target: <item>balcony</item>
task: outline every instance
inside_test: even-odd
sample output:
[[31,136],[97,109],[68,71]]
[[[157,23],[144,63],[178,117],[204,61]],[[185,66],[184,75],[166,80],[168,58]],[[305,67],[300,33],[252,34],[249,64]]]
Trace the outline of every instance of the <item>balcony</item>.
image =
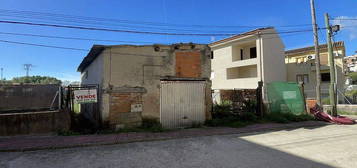
[[250,65],[246,66],[241,66],[237,67],[229,68],[226,69],[227,73],[226,71],[227,77],[226,75],[227,80],[233,79],[250,78],[257,78],[257,65]]
[[230,67],[239,67],[250,66],[257,65],[258,63],[258,59],[256,58],[251,58],[253,59],[248,59],[236,61],[231,63]]

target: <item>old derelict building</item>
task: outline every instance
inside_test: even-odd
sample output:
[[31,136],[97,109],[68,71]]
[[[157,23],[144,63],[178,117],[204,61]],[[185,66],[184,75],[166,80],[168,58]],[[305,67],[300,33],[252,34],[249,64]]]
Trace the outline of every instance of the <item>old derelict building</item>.
[[[143,118],[155,118],[159,120],[163,126],[168,128],[188,126],[202,122],[210,117],[211,103],[211,83],[209,79],[210,75],[210,50],[207,45],[193,44],[156,45],[114,45],[110,46],[94,45],[78,67],[78,71],[81,72],[81,84],[99,84],[99,100],[100,106],[99,111],[102,123],[107,123],[114,128],[129,127],[140,125]],[[81,108],[82,112],[91,111]],[[92,114],[85,116],[92,116]]]

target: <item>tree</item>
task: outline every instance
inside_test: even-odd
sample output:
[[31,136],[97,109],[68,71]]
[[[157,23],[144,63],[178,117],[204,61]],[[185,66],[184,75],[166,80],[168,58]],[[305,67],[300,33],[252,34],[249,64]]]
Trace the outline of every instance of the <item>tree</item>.
[[53,77],[45,76],[31,76],[27,77],[25,76],[23,77],[16,77],[11,80],[12,83],[23,83],[40,84],[61,84],[61,81],[58,79]]
[[351,72],[349,75],[349,76],[352,80],[352,84],[357,84],[357,72]]

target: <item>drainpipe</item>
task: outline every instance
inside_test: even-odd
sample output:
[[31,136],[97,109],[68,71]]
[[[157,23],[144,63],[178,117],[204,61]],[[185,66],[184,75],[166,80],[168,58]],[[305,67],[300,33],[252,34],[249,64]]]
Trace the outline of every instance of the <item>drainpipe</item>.
[[264,109],[264,103],[265,97],[266,95],[264,90],[263,75],[263,70],[262,63],[263,65],[262,56],[262,47],[261,32],[258,32],[259,44],[259,52],[260,66],[259,64],[260,68],[260,81],[258,82],[258,86],[260,90],[260,94],[261,98],[260,96],[259,108],[260,112],[259,112],[261,117],[263,116],[265,112]]
[[262,47],[261,36],[261,32],[258,32],[259,44],[259,53],[260,65],[259,63],[260,69],[260,82],[263,82],[262,75],[263,77],[262,72]]
[[112,73],[111,75],[112,69],[112,47],[110,47],[110,51],[109,64],[109,77],[108,84],[110,87],[111,83],[111,79],[112,75],[111,77]]

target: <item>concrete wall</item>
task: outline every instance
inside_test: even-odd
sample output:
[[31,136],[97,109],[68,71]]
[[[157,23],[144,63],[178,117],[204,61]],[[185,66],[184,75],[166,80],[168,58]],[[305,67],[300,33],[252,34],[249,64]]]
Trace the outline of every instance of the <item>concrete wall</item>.
[[[42,110],[46,109],[46,110],[50,109],[52,101],[55,97],[56,93],[59,89],[59,85],[53,84],[44,85],[36,84],[37,85],[29,84],[24,84],[22,85],[0,85],[0,112],[13,111],[31,111]],[[58,108],[58,96],[54,102],[53,106],[54,110]]]
[[69,130],[70,126],[70,120],[71,122],[70,116],[68,111],[43,111],[41,112],[15,113],[9,114],[0,114],[0,136],[4,136],[24,134],[37,134],[52,133],[60,130],[64,131]]
[[[160,114],[160,79],[201,79],[209,81],[211,73],[210,55],[210,51],[207,45],[185,44],[178,45],[155,45],[139,46],[129,45],[107,46],[100,56],[103,60],[102,83],[102,94],[101,111],[103,121],[113,124],[123,123],[124,122],[111,120],[112,116],[118,116],[123,114],[130,115],[132,108],[122,108],[125,111],[115,110],[118,104],[113,101],[118,95],[140,93],[140,97],[142,104],[142,111],[135,113],[143,116],[141,117],[150,117],[159,118]],[[123,101],[128,103],[124,107],[138,103],[133,100],[131,96],[127,96],[128,100]],[[99,67],[100,61],[92,63],[89,67]]]
[[81,84],[85,85],[86,84],[97,84],[102,85],[103,81],[103,74],[102,76],[104,69],[104,57],[102,56],[106,53],[101,53],[92,63],[92,64],[85,69],[83,73],[81,73]]
[[[260,41],[262,48],[262,73],[263,73],[262,77],[264,84],[277,81],[286,81],[286,76],[287,72],[284,59],[285,57],[285,47],[279,36],[275,30],[274,30],[268,29],[270,30],[266,30],[262,33],[267,33],[262,35],[262,40]],[[259,40],[256,42],[259,43]]]
[[[351,115],[357,115],[357,105],[343,104],[338,104],[337,107],[337,111],[338,113],[342,113],[342,115],[350,114]],[[331,110],[332,106],[328,105],[324,105],[323,108],[324,108],[324,112],[332,111]]]

